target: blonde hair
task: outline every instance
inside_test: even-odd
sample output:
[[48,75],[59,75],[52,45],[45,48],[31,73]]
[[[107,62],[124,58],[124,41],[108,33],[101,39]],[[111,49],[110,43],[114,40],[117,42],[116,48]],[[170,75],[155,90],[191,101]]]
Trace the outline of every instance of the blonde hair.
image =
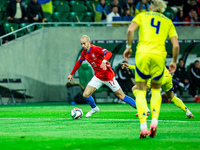
[[85,35],[84,34],[81,38],[81,39],[86,38],[89,43],[90,39],[89,36]]
[[167,6],[165,2],[162,0],[152,0],[151,5],[151,9],[157,11],[161,13],[164,12]]

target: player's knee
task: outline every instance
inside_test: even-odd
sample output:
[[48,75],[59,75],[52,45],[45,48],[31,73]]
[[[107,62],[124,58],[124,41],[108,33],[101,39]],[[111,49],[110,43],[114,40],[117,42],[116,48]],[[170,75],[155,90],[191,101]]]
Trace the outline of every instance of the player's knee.
[[136,85],[136,89],[139,90],[146,90],[147,88],[147,84],[146,86],[147,82],[137,82]]
[[173,100],[172,100],[174,96],[174,95],[173,91],[170,91],[166,92],[166,95],[169,100],[173,102]]
[[83,96],[84,98],[88,98],[90,96],[89,93],[85,92],[84,91]]
[[136,85],[132,87],[132,91],[133,91],[137,89],[137,85]]
[[151,88],[156,89],[160,89],[161,87],[161,83],[156,83],[152,82],[151,84]]

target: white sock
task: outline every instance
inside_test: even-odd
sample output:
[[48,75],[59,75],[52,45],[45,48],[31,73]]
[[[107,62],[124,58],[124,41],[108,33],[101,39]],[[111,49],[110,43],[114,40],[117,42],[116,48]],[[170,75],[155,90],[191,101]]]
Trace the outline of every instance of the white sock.
[[158,125],[158,119],[154,118],[152,118],[151,123],[156,123],[154,124]]
[[189,111],[187,111],[186,114],[188,116],[192,113]]
[[147,123],[141,123],[140,125],[141,131],[145,129],[147,129]]

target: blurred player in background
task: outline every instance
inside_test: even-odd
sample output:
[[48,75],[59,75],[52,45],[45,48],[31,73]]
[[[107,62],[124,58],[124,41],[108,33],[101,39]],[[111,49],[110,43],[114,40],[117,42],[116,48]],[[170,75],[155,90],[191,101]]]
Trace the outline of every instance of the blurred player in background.
[[[124,66],[120,65],[122,64],[120,63],[117,68],[116,71],[116,76],[117,80],[121,87],[124,92],[128,91],[132,91],[131,90],[134,85],[135,79],[134,81],[134,76],[132,72],[133,71],[127,68],[121,68]],[[121,62],[124,63],[129,63],[126,61]]]
[[69,81],[73,80],[73,75],[78,69],[81,65],[84,60],[87,60],[91,65],[95,73],[93,78],[91,80],[86,87],[84,91],[83,96],[86,101],[92,108],[92,110],[87,113],[85,117],[89,117],[93,115],[94,113],[99,112],[99,108],[96,105],[92,96],[91,95],[104,84],[108,86],[115,94],[119,98],[133,107],[136,108],[136,104],[134,100],[131,98],[125,95],[115,78],[115,74],[110,65],[108,62],[112,55],[113,54],[106,49],[101,48],[91,44],[90,38],[86,35],[83,35],[80,41],[83,49],[80,58],[76,63],[72,71],[68,77]]
[[[161,102],[161,94],[160,90],[164,72],[165,68],[166,57],[167,53],[165,47],[165,42],[168,36],[172,43],[173,61],[170,63],[169,68],[170,74],[176,70],[176,65],[177,59],[179,52],[179,45],[177,37],[178,37],[174,26],[171,20],[166,17],[161,13],[165,11],[166,5],[163,0],[152,0],[150,7],[151,12],[146,12],[138,14],[133,20],[127,31],[127,42],[126,49],[123,55],[126,61],[131,55],[132,51],[131,47],[134,36],[134,32],[139,28],[139,40],[136,53],[135,60],[136,66],[135,77],[137,88],[136,102],[138,114],[140,121],[140,126],[141,130],[140,134],[140,138],[145,138],[148,134],[151,137],[155,137],[157,128]],[[151,89],[151,98],[150,103],[152,118],[150,128],[150,132],[147,128],[147,124],[146,120],[147,108],[146,110],[147,104],[146,98],[147,80],[152,78]]]
[[[164,76],[161,84],[161,88],[165,91],[167,98],[171,101],[178,107],[182,109],[186,114],[186,118],[194,118],[194,116],[185,105],[182,100],[175,96],[173,90],[174,90],[173,87],[172,76],[169,71],[168,71],[166,67],[165,68],[164,75],[162,76]],[[123,67],[126,68],[132,69],[135,70],[135,65],[130,65],[126,63],[122,63]],[[137,85],[135,85],[132,89],[133,93],[135,96],[136,98],[137,92]],[[147,82],[147,89],[150,89],[151,87],[151,80],[150,78]],[[137,117],[138,115],[139,114],[134,115]],[[148,112],[148,110],[146,111]],[[150,114],[146,114],[148,115]]]

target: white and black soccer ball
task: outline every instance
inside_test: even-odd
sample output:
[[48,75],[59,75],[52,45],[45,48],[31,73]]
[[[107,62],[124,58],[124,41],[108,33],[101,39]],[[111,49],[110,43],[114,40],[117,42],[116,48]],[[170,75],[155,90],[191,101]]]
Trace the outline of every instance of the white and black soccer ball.
[[71,111],[71,116],[73,119],[77,119],[82,118],[83,114],[83,112],[80,108],[76,107],[77,108],[73,108]]

